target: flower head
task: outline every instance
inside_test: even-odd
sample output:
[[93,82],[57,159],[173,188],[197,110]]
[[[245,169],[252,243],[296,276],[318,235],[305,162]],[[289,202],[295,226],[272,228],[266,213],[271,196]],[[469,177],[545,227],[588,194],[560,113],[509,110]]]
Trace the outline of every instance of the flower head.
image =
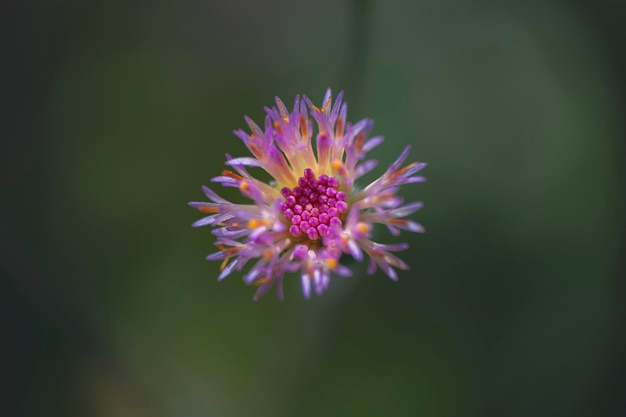
[[[243,277],[244,282],[258,287],[254,299],[258,298],[275,285],[282,300],[282,283],[286,273],[299,271],[304,296],[308,298],[313,291],[319,295],[328,287],[331,275],[350,276],[351,270],[340,263],[341,254],[348,254],[358,261],[364,260],[364,252],[369,258],[368,274],[379,268],[394,280],[398,279],[394,268],[406,270],[409,266],[391,252],[407,249],[408,244],[381,244],[372,240],[373,224],[383,224],[396,236],[401,229],[422,233],[422,225],[404,218],[421,208],[422,202],[406,203],[397,195],[400,185],[425,181],[424,177],[415,175],[426,163],[413,163],[402,166],[409,153],[409,145],[380,177],[362,189],[357,186],[357,180],[376,166],[378,161],[365,159],[368,152],[383,141],[382,136],[368,137],[373,125],[373,120],[365,119],[353,125],[346,121],[347,107],[340,92],[334,103],[329,88],[320,107],[316,106],[305,96],[296,96],[292,112],[276,97],[276,107],[264,109],[267,114],[263,129],[245,116],[251,133],[240,130],[234,132],[245,144],[253,156],[233,158],[227,154],[227,169],[211,181],[226,187],[235,187],[252,202],[245,204],[233,203],[222,198],[206,186],[202,189],[211,202],[192,202],[188,204],[208,215],[193,223],[194,227],[212,225],[218,251],[208,256],[207,260],[222,260],[219,281],[248,263],[252,264]],[[260,167],[274,179],[268,184],[250,175],[247,167]]]

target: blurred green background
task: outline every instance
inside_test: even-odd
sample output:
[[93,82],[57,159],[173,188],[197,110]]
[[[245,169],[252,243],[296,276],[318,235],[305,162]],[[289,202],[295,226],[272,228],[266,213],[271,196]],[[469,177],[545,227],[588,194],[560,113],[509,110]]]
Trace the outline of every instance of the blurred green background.
[[[0,416],[251,416],[626,416],[624,268],[624,114],[626,99],[625,2],[401,1],[98,1],[58,0],[2,3],[4,103],[0,187]],[[395,283],[381,275],[367,276],[358,264],[354,278],[334,279],[325,296],[303,301],[298,278],[286,281],[286,300],[279,303],[273,291],[256,304],[238,274],[216,283],[218,264],[203,261],[213,249],[210,230],[189,227],[200,216],[185,203],[203,199],[200,187],[221,171],[225,153],[244,155],[244,146],[232,134],[246,114],[260,122],[276,94],[289,103],[300,92],[319,102],[328,86],[346,92],[351,122],[370,116],[387,142],[373,152],[382,170],[410,142],[412,160],[427,161],[427,183],[404,188],[406,200],[423,200],[426,207],[414,216],[428,231],[395,239],[381,232],[382,241],[408,241],[412,248],[401,255],[413,267]]]

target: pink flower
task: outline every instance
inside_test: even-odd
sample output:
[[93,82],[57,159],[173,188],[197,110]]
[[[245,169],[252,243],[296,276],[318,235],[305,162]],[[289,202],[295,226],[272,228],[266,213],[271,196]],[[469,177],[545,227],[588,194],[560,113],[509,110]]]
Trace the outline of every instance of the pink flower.
[[[209,225],[213,227],[218,252],[208,255],[207,260],[222,260],[219,281],[249,262],[254,263],[243,277],[244,282],[256,286],[255,301],[276,284],[279,298],[283,297],[282,283],[287,272],[300,272],[304,297],[308,298],[313,291],[319,295],[328,287],[331,275],[350,276],[351,270],[339,262],[343,253],[348,254],[358,261],[364,260],[364,252],[370,259],[368,273],[373,273],[378,267],[394,280],[398,278],[395,269],[406,270],[408,265],[392,253],[408,248],[408,244],[380,244],[371,239],[374,224],[383,224],[396,236],[401,229],[416,232],[424,232],[423,226],[405,218],[422,207],[421,201],[407,204],[397,195],[400,185],[425,181],[424,177],[414,175],[427,164],[413,163],[402,166],[409,153],[409,145],[380,177],[362,189],[357,186],[357,180],[378,165],[376,160],[365,160],[366,154],[384,140],[379,136],[368,138],[374,121],[365,119],[353,125],[346,122],[347,105],[342,103],[342,92],[333,105],[330,88],[326,93],[321,107],[316,106],[305,96],[296,96],[293,109],[290,113],[281,100],[276,97],[276,107],[265,109],[267,113],[263,130],[246,116],[251,133],[240,130],[234,132],[246,145],[253,156],[233,158],[227,155],[226,165],[231,168],[211,180],[226,187],[237,187],[251,202],[247,204],[238,204],[226,201],[206,186],[202,189],[211,202],[192,202],[188,204],[209,215],[193,223],[194,227]],[[249,174],[246,167],[260,167],[274,178],[269,184],[255,178]]]

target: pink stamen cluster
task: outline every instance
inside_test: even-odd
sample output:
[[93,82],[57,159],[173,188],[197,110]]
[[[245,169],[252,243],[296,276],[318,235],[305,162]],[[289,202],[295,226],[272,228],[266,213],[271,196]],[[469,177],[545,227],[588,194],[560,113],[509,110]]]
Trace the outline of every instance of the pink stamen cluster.
[[347,212],[348,206],[346,202],[346,193],[338,191],[339,181],[335,177],[322,174],[316,179],[314,172],[308,168],[304,170],[304,176],[298,179],[298,185],[292,189],[285,187],[280,191],[285,200],[280,205],[280,209],[287,220],[291,222],[289,231],[293,237],[300,237],[305,235],[311,240],[316,240],[326,235],[330,227],[334,226],[341,227],[342,223],[340,216]]

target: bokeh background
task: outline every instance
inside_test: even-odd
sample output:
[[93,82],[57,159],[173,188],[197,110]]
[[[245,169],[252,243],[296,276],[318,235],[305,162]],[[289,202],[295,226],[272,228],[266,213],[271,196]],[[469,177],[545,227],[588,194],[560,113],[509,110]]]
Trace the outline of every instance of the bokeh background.
[[[42,0],[1,4],[3,88],[0,212],[0,416],[253,416],[626,416],[624,220],[624,131],[626,51],[625,3],[614,1],[331,1],[119,1]],[[351,121],[371,116],[387,142],[373,152],[383,168],[410,142],[413,160],[428,161],[427,183],[405,187],[404,197],[426,203],[414,218],[426,226],[427,234],[401,237],[412,246],[403,255],[413,268],[396,283],[379,274],[368,277],[357,264],[354,278],[334,280],[325,296],[303,301],[297,278],[286,281],[286,300],[280,303],[273,292],[255,304],[239,274],[217,283],[218,264],[203,261],[213,249],[209,230],[189,227],[200,216],[185,203],[203,198],[200,187],[221,171],[225,153],[244,154],[244,147],[231,131],[244,126],[244,113],[259,121],[276,94],[289,103],[298,92],[320,102],[327,87],[345,91]],[[381,231],[380,240],[399,241]]]

